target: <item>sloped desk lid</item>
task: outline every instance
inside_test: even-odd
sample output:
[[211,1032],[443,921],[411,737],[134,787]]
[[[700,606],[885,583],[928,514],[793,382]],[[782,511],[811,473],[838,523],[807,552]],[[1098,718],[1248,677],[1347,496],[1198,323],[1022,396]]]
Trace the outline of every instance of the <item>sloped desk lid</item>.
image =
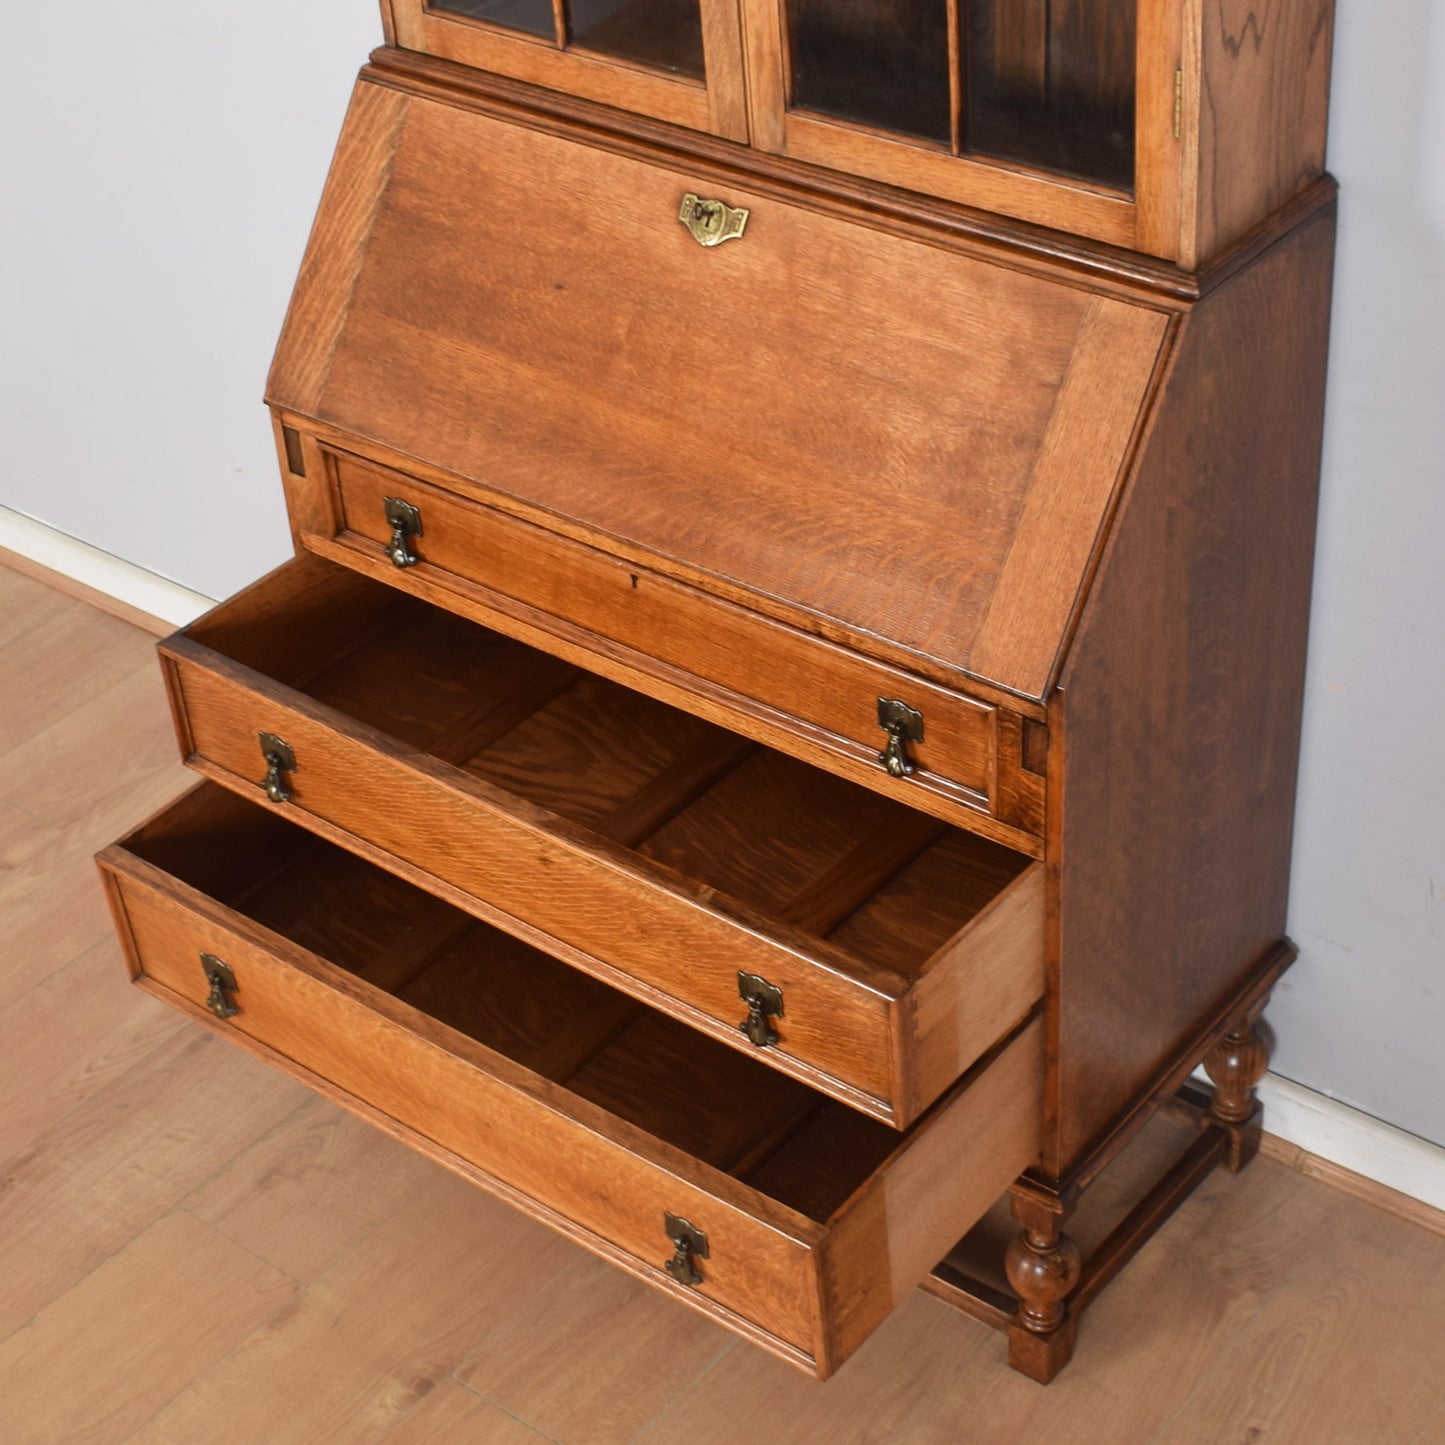
[[932,660],[939,667],[1038,699],[1046,694],[1162,349],[1167,323],[1162,311],[882,232],[734,186],[720,197],[751,212],[744,237],[704,249],[677,219],[684,193],[720,194],[687,174],[363,80],[352,103],[270,378],[268,401],[444,471],[646,555],[701,585],[753,596],[803,626]]

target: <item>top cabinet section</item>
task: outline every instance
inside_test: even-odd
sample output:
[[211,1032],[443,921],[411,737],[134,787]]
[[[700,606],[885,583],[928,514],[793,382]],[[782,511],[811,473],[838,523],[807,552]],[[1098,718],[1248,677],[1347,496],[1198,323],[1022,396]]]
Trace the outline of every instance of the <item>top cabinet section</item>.
[[740,142],[749,139],[739,0],[381,0],[389,34],[398,45]]
[[387,0],[395,43],[735,140],[765,151],[1167,259],[1191,270],[1241,236],[1323,171],[1333,0],[928,0]]
[[[781,0],[782,33],[768,47],[783,61],[782,84],[791,75],[783,143],[806,150],[831,149],[842,163],[868,165],[871,143],[905,141],[939,157],[964,157],[1059,177],[1125,195],[1133,188],[1134,172],[1138,0],[787,0]],[[755,25],[770,43],[776,6],[770,0],[756,7]],[[759,126],[777,131],[772,114]],[[951,188],[950,167],[938,175]],[[893,168],[909,163],[895,156]],[[822,130],[813,121],[834,123]]]

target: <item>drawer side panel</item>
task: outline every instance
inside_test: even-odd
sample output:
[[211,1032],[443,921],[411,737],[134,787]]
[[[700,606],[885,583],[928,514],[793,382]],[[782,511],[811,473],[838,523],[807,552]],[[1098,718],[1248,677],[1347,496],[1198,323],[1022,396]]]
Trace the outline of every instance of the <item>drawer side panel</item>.
[[1038,1161],[1042,1135],[1043,1023],[1037,1017],[997,1053],[982,1061],[968,1082],[941,1104],[910,1136],[910,1144],[867,1182],[831,1222],[823,1263],[826,1318],[832,1332],[825,1354],[824,1372],[847,1358],[1026,1169]]

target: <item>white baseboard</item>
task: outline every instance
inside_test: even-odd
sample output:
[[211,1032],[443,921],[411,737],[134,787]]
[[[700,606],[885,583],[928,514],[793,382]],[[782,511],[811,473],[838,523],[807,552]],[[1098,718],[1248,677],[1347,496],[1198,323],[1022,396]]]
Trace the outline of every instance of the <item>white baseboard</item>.
[[0,507],[0,547],[107,596],[177,627],[184,626],[215,604],[213,600],[14,510]]
[[[1289,1144],[1439,1210],[1445,1210],[1445,1149],[1272,1073],[1260,1085],[1267,1132]],[[18,512],[0,506],[0,547],[180,628],[213,605],[213,600],[103,551]]]
[[1409,1133],[1277,1075],[1268,1074],[1257,1091],[1264,1105],[1264,1126],[1267,1132],[1309,1153],[1408,1196],[1436,1210],[1445,1211],[1445,1148]]
[[[1433,1209],[1445,1212],[1445,1148],[1412,1134],[1272,1072],[1258,1085],[1258,1095],[1264,1107],[1264,1126],[1266,1133],[1304,1152],[1409,1197]],[[1192,1076],[1202,1085],[1210,1085],[1202,1068]]]

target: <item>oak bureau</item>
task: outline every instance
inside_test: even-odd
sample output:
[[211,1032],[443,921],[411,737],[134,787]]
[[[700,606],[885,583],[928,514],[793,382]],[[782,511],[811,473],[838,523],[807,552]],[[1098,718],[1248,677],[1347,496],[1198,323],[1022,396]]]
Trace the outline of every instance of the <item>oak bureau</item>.
[[[1070,1358],[1079,1313],[1214,1164],[1240,1169],[1259,1145],[1260,1010],[1295,950],[1283,935],[1311,572],[1334,228],[1334,183],[1322,172],[1331,0],[382,0],[386,39],[359,77],[267,386],[297,556],[160,647],[182,753],[205,782],[99,857],[131,972],[140,985],[606,1258],[823,1378],[919,1283],[1006,1332],[1012,1365],[1046,1381]],[[1069,1224],[1101,1170],[1165,1107],[1187,1118],[1188,1141],[1083,1258]],[[1016,1222],[999,1281],[971,1267],[965,1236],[1005,1196]],[[1213,1095],[1185,1082],[1202,1061]]]

